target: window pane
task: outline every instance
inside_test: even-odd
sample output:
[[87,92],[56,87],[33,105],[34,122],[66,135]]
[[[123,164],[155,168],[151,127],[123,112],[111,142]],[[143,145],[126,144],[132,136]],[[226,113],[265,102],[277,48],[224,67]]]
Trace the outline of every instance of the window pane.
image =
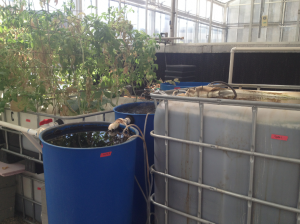
[[296,27],[284,27],[283,30],[283,42],[290,42],[295,41]]
[[120,8],[119,7],[119,3],[114,1],[110,1],[110,7]]
[[237,42],[248,42],[249,32],[249,28],[246,28],[242,29],[237,29]]
[[187,0],[186,3],[186,11],[190,13],[191,14],[192,14],[196,15],[197,5],[197,0]]
[[[239,13],[239,21],[236,21],[237,24],[237,22],[240,23],[250,23],[250,19],[251,5],[247,4],[248,5],[240,5],[239,8],[240,6]],[[264,10],[267,11],[267,9]]]
[[266,27],[262,28],[261,29],[261,34],[259,39],[258,37],[259,29],[258,27],[254,27],[253,29],[252,27],[252,42],[266,42],[266,33],[267,29]]
[[156,34],[160,34],[161,32],[161,13],[155,12],[155,32]]
[[153,34],[154,36],[154,18],[155,14],[154,11],[148,10],[147,26],[147,34],[152,36]]
[[206,43],[208,41],[208,37],[209,27],[207,25],[201,24],[200,25],[200,42],[202,43]]
[[280,36],[280,30],[279,26],[271,26],[267,28],[267,42],[279,42]]
[[187,23],[187,38],[186,43],[194,43],[195,41],[194,42],[195,36],[195,22],[189,21]]
[[295,2],[288,2],[286,3],[286,7],[285,20],[288,21],[297,21],[297,17],[299,5],[299,1]]
[[207,0],[200,0],[200,16],[206,18],[207,17],[206,14],[207,4],[208,4]]
[[177,28],[178,32],[178,37],[184,37],[184,40],[179,40],[179,43],[185,43],[186,41],[186,35],[187,21],[183,19],[178,19],[178,24]]
[[30,9],[33,10],[47,10],[47,7],[45,5],[42,7],[41,8],[40,1],[41,0],[31,0],[29,1],[30,5]]
[[138,13],[138,30],[140,31],[144,31],[145,33],[145,9],[139,8]]
[[171,1],[173,0],[162,0],[159,2],[163,4],[163,5],[171,7]]
[[219,29],[219,37],[218,35],[219,39],[219,42],[224,42],[224,30],[223,29]]
[[269,6],[269,10],[268,21],[271,22],[279,22],[280,20],[281,11],[282,5],[284,3],[280,2],[282,3],[270,3]]
[[217,42],[218,37],[218,33],[217,29],[213,28],[212,27],[211,33],[212,31],[211,36],[211,42],[213,43]]
[[[102,15],[101,14],[108,11],[108,1],[110,0],[102,0],[97,2],[98,6],[97,4],[98,15]],[[98,0],[94,0],[96,1]]]
[[51,2],[50,0],[49,7],[49,11],[62,10],[63,10],[63,7],[64,3],[67,4],[67,1],[65,1],[59,0],[57,4],[54,2],[54,0],[52,0]]
[[133,6],[128,6],[128,8],[133,10],[135,12],[128,12],[127,15],[127,19],[132,22],[130,23],[132,24],[134,29],[137,29],[138,24],[137,23],[137,14],[138,8]]
[[185,4],[186,0],[178,0],[178,10],[183,11],[185,11],[186,7],[185,9]]
[[17,3],[13,0],[1,0],[0,2],[0,6],[3,6],[3,8],[6,4],[6,6],[11,5],[12,5],[12,6],[16,4]]
[[162,15],[161,18],[161,24],[162,30],[160,31],[165,33],[167,32],[170,36],[169,30],[169,26],[170,16],[165,14],[160,14]]
[[229,29],[228,28],[228,33],[227,42],[237,42],[237,29],[233,28]]
[[254,6],[253,19],[253,23],[259,23],[260,19],[260,13],[261,5],[259,4],[255,4]]
[[210,18],[210,12],[211,6],[211,2],[207,2],[206,7],[206,18]]
[[237,5],[233,6],[230,6],[228,9],[228,24],[238,23],[236,22],[238,22],[239,10],[239,6],[235,6]]
[[213,7],[213,15],[212,20],[216,21],[217,22],[223,22],[223,7],[216,4],[214,4]]
[[93,5],[92,4],[91,0],[82,0],[82,12],[86,14],[87,15],[91,13],[92,13],[92,9],[87,7],[91,6],[89,5]]

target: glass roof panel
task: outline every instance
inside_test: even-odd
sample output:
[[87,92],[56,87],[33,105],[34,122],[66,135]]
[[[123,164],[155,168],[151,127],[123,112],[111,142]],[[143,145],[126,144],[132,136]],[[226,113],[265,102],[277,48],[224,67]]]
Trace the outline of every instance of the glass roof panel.
[[233,1],[231,0],[216,0],[222,3],[226,3],[230,1]]

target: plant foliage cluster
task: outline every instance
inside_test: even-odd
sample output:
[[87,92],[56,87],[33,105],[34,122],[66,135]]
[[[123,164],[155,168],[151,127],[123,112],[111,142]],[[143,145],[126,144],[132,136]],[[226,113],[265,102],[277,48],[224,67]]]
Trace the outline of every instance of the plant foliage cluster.
[[[0,91],[3,91],[3,96],[0,100],[0,113],[8,103],[15,111],[24,111],[28,110],[35,111],[53,104],[53,110],[63,115],[72,115],[88,113],[103,110],[103,106],[108,103],[112,103],[112,95],[119,96],[120,90],[126,91],[125,86],[131,84],[134,88],[150,83],[156,79],[155,69],[157,69],[155,52],[158,47],[155,39],[142,32],[133,29],[133,25],[126,18],[126,13],[130,13],[130,10],[109,8],[107,13],[99,15],[94,14],[86,15],[82,13],[75,15],[73,11],[74,6],[71,2],[61,10],[57,10],[50,12],[44,10],[36,11],[25,9],[25,3],[21,2],[13,6],[9,5],[0,8]],[[41,4],[46,2],[41,0]]]

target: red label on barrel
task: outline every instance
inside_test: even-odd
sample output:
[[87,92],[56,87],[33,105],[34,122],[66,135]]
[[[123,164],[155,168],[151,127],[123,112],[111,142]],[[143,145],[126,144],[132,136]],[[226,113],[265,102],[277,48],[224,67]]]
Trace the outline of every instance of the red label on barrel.
[[26,122],[31,122],[30,119],[26,119]]
[[111,156],[112,152],[104,152],[106,153],[102,153],[101,152],[100,157],[106,157]]
[[288,136],[279,135],[273,134],[271,136],[272,140],[273,139],[287,141],[288,140]]
[[37,190],[41,190],[40,186],[39,188],[38,186]]

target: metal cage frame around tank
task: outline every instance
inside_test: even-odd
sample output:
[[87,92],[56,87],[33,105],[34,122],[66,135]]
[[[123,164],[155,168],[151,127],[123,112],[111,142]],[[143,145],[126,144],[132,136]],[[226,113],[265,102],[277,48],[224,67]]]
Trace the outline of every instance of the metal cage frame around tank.
[[[23,136],[22,132],[17,131],[13,130],[0,126],[0,130],[3,130],[5,135],[5,143],[1,146],[5,145],[6,148],[1,147],[0,150],[1,151],[12,154],[16,156],[42,164],[43,164],[42,157],[41,153],[39,151],[39,157],[38,159],[23,154],[23,149],[21,137]],[[103,115],[103,121],[105,121],[105,115],[109,113],[114,113],[113,109],[108,111],[101,111],[93,113],[86,114],[75,116],[62,116],[37,112],[25,112],[28,114],[36,115],[37,123],[38,125],[41,119],[40,117],[44,117],[56,119],[71,120],[83,119],[82,120],[84,123],[85,119],[85,118],[94,116]],[[20,149],[19,153],[9,150],[8,143],[8,139],[7,132],[13,133],[19,135],[19,145]],[[14,112],[17,113],[18,120],[18,124],[20,127],[20,112]],[[7,122],[6,116],[4,111],[3,116],[3,121]],[[8,109],[4,108],[6,109],[4,110],[10,110]]]
[[[168,224],[168,211],[172,212],[193,220],[198,221],[198,223],[214,224],[214,223],[201,218],[202,196],[202,189],[205,189],[217,192],[248,201],[247,216],[247,224],[251,224],[252,202],[257,203],[289,211],[296,213],[297,224],[300,224],[300,188],[299,188],[297,208],[287,206],[259,199],[253,197],[254,167],[255,157],[265,158],[292,163],[300,164],[300,159],[297,159],[255,152],[257,114],[259,108],[263,108],[300,111],[300,104],[284,104],[268,102],[249,101],[241,100],[233,100],[213,98],[180,97],[167,95],[151,94],[152,99],[154,99],[156,107],[159,101],[164,101],[165,105],[165,136],[156,134],[152,130],[151,136],[165,140],[166,160],[165,173],[156,171],[153,164],[150,170],[151,174],[155,174],[165,177],[165,203],[163,204],[158,203],[153,199],[154,193],[150,198],[151,202],[155,205],[164,209],[165,211],[165,220],[164,224]],[[205,104],[236,106],[240,106],[252,108],[252,126],[250,152],[239,149],[210,144],[203,142],[203,114]],[[250,156],[250,169],[248,195],[247,196],[207,185],[202,183],[202,169],[203,149],[204,147],[208,149],[214,149],[246,155]],[[169,124],[168,117],[168,101],[178,101],[198,103],[200,111],[199,115],[200,127],[200,131],[199,142],[170,137],[168,128]],[[168,170],[169,158],[169,141],[173,141],[192,145],[199,146],[199,171],[198,182],[196,182],[170,175]],[[170,179],[198,187],[198,208],[197,217],[174,209],[168,206],[169,197],[168,196],[168,180]],[[280,86],[276,86],[268,85],[269,88],[277,89]],[[289,89],[290,86],[283,86],[282,84],[281,89]],[[254,86],[251,86],[259,89],[261,85]],[[296,87],[300,91],[300,86]]]

